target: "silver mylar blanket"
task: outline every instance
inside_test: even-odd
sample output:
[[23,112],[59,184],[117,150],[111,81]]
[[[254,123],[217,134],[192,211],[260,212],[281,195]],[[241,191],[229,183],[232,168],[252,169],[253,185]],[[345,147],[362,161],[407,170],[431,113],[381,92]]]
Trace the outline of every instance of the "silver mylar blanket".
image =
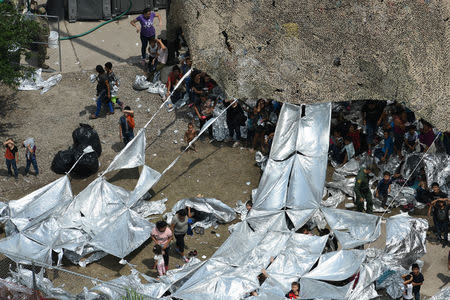
[[[331,105],[325,104],[305,105],[305,116],[301,117],[301,107],[287,104],[282,108],[271,152],[254,200],[254,206],[243,221],[235,225],[232,233],[211,258],[203,262],[193,261],[179,269],[170,271],[158,281],[133,271],[131,275],[111,280],[111,284],[130,287],[149,297],[161,297],[167,291],[174,297],[186,300],[242,299],[257,290],[258,296],[251,299],[283,299],[293,281],[300,282],[300,298],[333,299],[370,299],[378,296],[373,283],[379,279],[390,295],[394,295],[399,291],[400,273],[409,265],[425,253],[426,221],[405,215],[400,215],[389,218],[386,225],[387,235],[386,249],[355,250],[350,248],[369,243],[377,239],[380,234],[380,217],[322,206],[322,200],[326,169]],[[83,191],[61,207],[55,204],[53,209],[55,217],[45,219],[59,238],[47,241],[39,237],[37,228],[39,223],[0,241],[0,249],[30,251],[34,257],[49,258],[50,250],[72,249],[78,253],[83,253],[83,249],[102,250],[122,258],[147,237],[152,227],[132,209],[150,186],[159,179],[159,174],[144,165],[141,175],[149,179],[140,179],[134,190],[129,191],[113,185],[102,176],[93,182]],[[187,205],[214,214],[218,221],[228,222],[235,218],[235,211],[214,198],[192,198],[179,201],[173,209],[173,213]],[[298,229],[316,216],[326,221],[344,250],[325,252],[325,246],[329,239],[328,235],[318,236],[295,233]],[[143,165],[145,160],[141,139],[139,135],[123,151],[130,151],[138,155],[130,161],[125,159],[127,153],[120,153],[106,171]],[[85,299],[103,293],[113,298],[124,296],[123,290],[103,284],[84,292]],[[11,216],[11,222],[19,228],[26,228],[34,219]],[[261,269],[266,269],[268,276],[260,285]],[[131,240],[123,244],[115,241],[118,236]],[[19,215],[25,205],[16,205],[15,213]],[[144,229],[142,233],[135,232],[134,228]],[[75,237],[73,243],[65,237]],[[344,191],[350,188],[333,187]],[[74,230],[72,235],[63,230]],[[63,184],[55,185],[61,189]],[[356,168],[349,168],[350,173]]]

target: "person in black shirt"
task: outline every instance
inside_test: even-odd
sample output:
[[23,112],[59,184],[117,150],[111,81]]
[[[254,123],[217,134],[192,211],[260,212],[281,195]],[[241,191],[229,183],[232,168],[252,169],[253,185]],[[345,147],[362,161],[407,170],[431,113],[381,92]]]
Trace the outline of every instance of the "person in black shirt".
[[96,70],[98,73],[97,82],[98,80],[97,87],[97,95],[98,97],[96,103],[97,103],[97,107],[95,112],[96,113],[91,115],[90,119],[95,119],[99,116],[101,108],[102,103],[108,106],[109,110],[108,114],[113,114],[114,112],[112,105],[111,98],[111,90],[108,76],[104,69],[101,65],[97,65]]
[[[418,264],[413,264],[412,267],[412,272],[409,274],[413,276],[413,283],[412,281],[413,287],[413,291],[414,299],[416,300],[420,300],[420,288],[424,281],[424,278],[422,274],[420,271]],[[402,279],[405,280],[405,279],[408,274],[406,274],[402,276]]]
[[[231,106],[227,111],[227,124],[229,131],[230,138],[235,141],[232,147],[236,147],[240,145],[240,137],[241,139],[240,127],[245,125],[247,119],[241,106],[237,100],[231,104]],[[225,100],[225,104],[229,107],[231,100]],[[234,138],[235,135],[235,139]]]
[[431,188],[432,186],[432,191],[433,192],[429,193],[429,203],[433,201],[434,200],[441,199],[445,199],[447,198],[447,194],[442,192],[440,189],[439,185],[437,182],[433,182]]
[[448,203],[450,199],[446,198],[439,198],[432,201],[428,211],[429,218],[431,211],[433,207],[433,217],[434,227],[435,233],[439,241],[442,242],[442,246],[443,248],[447,245],[448,241],[448,236],[449,214],[449,209],[450,207]]
[[386,105],[386,103],[381,101],[370,100],[364,104],[362,108],[362,114],[363,122],[366,127],[367,141],[368,146],[369,144],[369,149],[371,149],[370,147],[373,143],[373,139],[377,132],[377,128],[381,122],[381,116]]

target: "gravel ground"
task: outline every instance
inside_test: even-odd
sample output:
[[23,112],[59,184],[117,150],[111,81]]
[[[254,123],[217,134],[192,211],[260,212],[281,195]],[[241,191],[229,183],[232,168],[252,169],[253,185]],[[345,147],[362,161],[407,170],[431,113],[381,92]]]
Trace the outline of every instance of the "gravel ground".
[[[50,171],[51,162],[57,151],[67,149],[72,143],[71,132],[81,123],[90,124],[99,134],[103,150],[100,160],[100,172],[105,169],[123,146],[119,140],[118,122],[121,112],[117,108],[114,115],[107,116],[103,115],[95,120],[89,120],[89,115],[95,108],[95,85],[89,81],[89,75],[94,72],[65,73],[61,82],[42,96],[36,91],[14,91],[8,88],[0,98],[1,113],[0,128],[0,139],[4,140],[9,137],[21,142],[28,137],[34,137],[38,148],[37,159],[41,174],[37,178],[33,175],[26,177],[22,176],[25,164],[23,147],[20,149],[19,180],[6,177],[7,171],[3,162],[0,166],[0,193],[2,201],[17,199],[62,176]],[[167,198],[167,212],[180,199],[202,195],[219,199],[233,208],[238,200],[246,201],[250,198],[251,190],[257,187],[261,173],[259,168],[255,166],[254,155],[244,148],[232,148],[230,144],[211,142],[207,139],[197,142],[197,152],[187,151],[173,168],[168,172],[154,188],[154,200]],[[176,158],[184,144],[182,140],[187,127],[189,108],[183,108],[176,112],[161,111],[147,130],[146,164],[161,172]],[[142,70],[137,66],[121,66],[114,69],[115,73],[121,78],[120,98],[135,111],[136,130],[143,127],[162,102],[160,96],[131,89],[136,74],[142,74]],[[105,280],[130,273],[130,267],[118,264],[119,259],[108,255],[103,259],[84,268],[72,264],[67,261],[63,263],[65,268]],[[186,242],[189,249],[196,249],[200,256],[210,257],[228,236],[227,225],[222,225],[215,229],[207,229],[204,234],[188,237]],[[145,244],[125,258],[141,272],[154,276],[152,245]],[[67,290],[78,293],[83,286],[90,286],[91,282],[60,272],[49,276],[55,278],[55,284],[64,283]],[[135,170],[115,172],[108,176],[109,181],[128,189],[134,189],[139,173]],[[97,175],[84,179],[71,179],[73,193],[76,194],[89,184]],[[171,253],[170,269],[183,263],[176,253]],[[5,259],[0,262],[0,271],[7,268],[9,260]],[[154,222],[161,216],[155,216]],[[220,237],[210,232],[217,232]]]

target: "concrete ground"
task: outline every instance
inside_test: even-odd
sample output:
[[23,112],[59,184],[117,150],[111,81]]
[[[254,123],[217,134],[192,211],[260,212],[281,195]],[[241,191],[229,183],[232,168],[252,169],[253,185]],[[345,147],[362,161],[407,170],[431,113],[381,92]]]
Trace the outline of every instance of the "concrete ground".
[[[104,65],[105,62],[111,62],[115,65],[130,64],[138,63],[140,59],[141,47],[141,42],[139,36],[135,28],[130,25],[130,21],[139,15],[129,15],[105,25],[85,36],[69,40],[64,40],[60,41],[61,53],[61,65],[62,73],[93,70],[97,64]],[[97,21],[78,21],[73,23],[63,20],[59,22],[60,36],[65,37],[80,34],[89,30],[104,22],[103,20]],[[54,71],[59,71],[60,67],[58,48],[52,49],[48,47],[47,51],[49,58],[46,62]],[[162,23],[159,27],[159,21],[155,19],[156,36],[160,35],[162,31],[166,29],[166,10],[160,10],[157,12],[161,15]],[[58,27],[58,22],[50,22],[51,30],[57,31]]]

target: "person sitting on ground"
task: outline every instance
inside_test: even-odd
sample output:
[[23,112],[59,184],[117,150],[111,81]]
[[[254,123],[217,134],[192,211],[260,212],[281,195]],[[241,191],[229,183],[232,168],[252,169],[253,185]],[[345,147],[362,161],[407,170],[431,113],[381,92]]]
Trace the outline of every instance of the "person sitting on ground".
[[410,153],[415,151],[418,143],[418,135],[416,131],[414,126],[410,125],[407,129],[408,130],[406,134],[405,135],[405,144],[407,152],[409,152]]
[[111,88],[109,82],[108,76],[104,69],[101,65],[96,65],[96,71],[98,72],[97,81],[97,85],[96,89],[98,98],[97,97],[96,103],[97,105],[95,113],[90,116],[91,119],[97,119],[100,113],[102,104],[106,104],[109,110],[108,115],[114,114],[111,99]]
[[372,195],[369,186],[369,179],[368,175],[371,171],[371,167],[362,167],[357,174],[354,188],[355,196],[355,203],[359,212],[363,212],[364,208],[364,202],[365,200],[367,205],[366,212],[368,213],[372,213],[373,209]]
[[[246,119],[247,119],[241,106],[238,101],[234,101],[231,105],[231,107],[227,109],[226,116],[227,124],[229,131],[230,139],[234,140],[232,147],[238,147],[240,144],[241,133],[240,128],[241,126],[245,126]],[[231,100],[225,100],[225,105],[229,107]]]
[[426,181],[422,179],[422,181],[421,179],[417,188],[416,191],[415,199],[419,202],[426,204],[429,203],[430,199],[430,197],[429,193],[430,193],[427,188]]
[[424,278],[422,274],[418,265],[419,264],[414,263],[413,265],[412,263],[412,270],[413,271],[408,274],[402,275],[402,279],[405,280],[407,275],[412,275],[413,279],[412,282],[414,299],[416,300],[420,300],[420,289],[423,284],[424,280]]
[[263,152],[268,154],[270,152],[272,144],[274,138],[275,130],[273,126],[266,126],[266,131],[264,137],[264,143],[262,149]]
[[157,269],[159,276],[161,276],[165,275],[167,270],[166,271],[163,254],[163,250],[161,246],[157,244],[153,248],[153,253],[155,254],[154,259],[155,263],[154,268]]
[[[188,128],[186,132],[185,131],[184,139],[185,143],[189,144],[197,135],[197,132],[194,126],[194,123],[190,122],[189,124],[188,122]],[[196,151],[195,144],[194,142],[191,146],[192,151]]]
[[285,295],[286,298],[291,299],[298,299],[299,297],[300,288],[300,284],[297,282],[292,282],[291,286],[291,290]]
[[191,102],[195,104],[194,105],[200,101],[200,97],[202,96],[206,96],[204,91],[205,85],[200,71],[196,70],[191,74],[192,82],[192,86],[191,97],[192,95]]
[[106,64],[105,62],[105,70],[107,74],[108,78],[108,79],[112,93],[111,101],[113,106],[116,102],[118,104],[121,109],[122,110],[123,110],[124,104],[118,97],[113,95],[114,93],[114,88],[115,86],[117,90],[120,85],[120,81],[119,79],[112,70],[112,64],[111,62],[107,62]]
[[439,198],[432,201],[430,204],[428,211],[428,217],[430,217],[432,208],[433,210],[433,215],[434,229],[437,239],[441,243],[443,248],[447,245],[448,241],[448,236],[449,214],[449,208],[450,210],[449,202],[450,200],[447,198]]
[[405,300],[409,300],[413,299],[413,295],[412,290],[413,290],[413,286],[412,281],[413,283],[413,279],[412,275],[409,274],[405,276],[403,284],[403,299]]
[[125,146],[134,138],[134,133],[133,131],[135,127],[134,114],[134,113],[129,106],[125,106],[123,110],[123,114],[119,119],[119,135],[121,142],[122,140]]
[[344,158],[342,164],[343,165],[348,162],[348,160],[352,159],[355,155],[355,150],[351,137],[347,136],[345,136],[344,139],[344,143],[345,145],[341,151],[344,152]]
[[387,198],[391,190],[391,186],[392,182],[390,176],[391,178],[391,174],[387,171],[386,170],[383,174],[383,179],[379,181],[379,182],[376,189],[376,198],[381,199],[383,208],[387,207],[386,206]]
[[39,171],[36,159],[36,146],[35,142],[33,138],[27,138],[23,143],[23,147],[25,147],[26,151],[25,155],[26,159],[25,176],[27,176],[30,169],[30,167],[32,164],[35,171],[35,176],[39,176]]
[[205,88],[207,88],[209,94],[211,92],[213,88],[217,85],[214,80],[212,80],[210,75],[206,74],[204,74],[203,79],[204,77]]
[[180,254],[181,257],[186,263],[190,261],[189,260],[184,254],[185,244],[184,238],[188,230],[188,221],[187,212],[186,208],[178,211],[172,219],[171,224],[171,229],[175,237],[176,242],[176,246],[175,248],[176,252]]
[[165,67],[167,60],[168,52],[167,48],[160,39],[156,39],[157,47],[158,47],[157,52],[157,57],[153,58],[151,62],[149,60],[149,72],[147,78],[147,80],[153,82],[154,80],[154,75],[159,72]]
[[167,223],[164,221],[158,221],[155,228],[151,231],[151,236],[152,240],[155,244],[156,245],[160,245],[162,248],[163,252],[163,256],[166,272],[168,269],[169,262],[169,258],[170,242],[172,241],[173,237],[172,232],[168,227]]
[[382,148],[380,149],[376,149],[374,155],[378,158],[383,162],[387,162],[387,161],[394,151],[393,140],[392,142],[392,137],[390,136],[388,131],[383,131],[384,137],[384,144]]
[[6,161],[8,176],[12,176],[13,175],[11,170],[11,166],[14,172],[14,176],[16,180],[18,179],[18,175],[17,162],[19,158],[18,154],[18,150],[12,138],[7,139],[3,144],[6,150],[4,156]]
[[[196,114],[199,119],[200,124],[200,128],[203,128],[207,121],[212,118],[215,105],[216,104],[204,94],[202,94],[199,99],[200,100],[196,102],[194,106],[194,110]],[[212,126],[208,127],[208,132],[211,139],[212,135]]]
[[422,121],[423,127],[423,128],[420,135],[419,134],[419,139],[421,147],[421,151],[424,152],[428,151],[429,147],[432,145],[435,138],[435,134],[432,128],[431,124],[425,121]]
[[169,73],[167,83],[167,90],[166,97],[168,97],[172,93],[171,99],[172,103],[175,103],[181,99],[182,95],[182,91],[180,87],[179,87],[174,91],[175,86],[176,86],[181,79],[182,77],[180,68],[176,65],[172,67],[172,71]]
[[355,154],[358,155],[361,153],[361,147],[360,132],[357,128],[355,124],[351,123],[349,127],[348,133],[347,136],[350,137],[353,144],[355,150]]
[[306,224],[304,225],[298,230],[295,232],[299,233],[312,236],[313,235],[310,230],[308,225]]

